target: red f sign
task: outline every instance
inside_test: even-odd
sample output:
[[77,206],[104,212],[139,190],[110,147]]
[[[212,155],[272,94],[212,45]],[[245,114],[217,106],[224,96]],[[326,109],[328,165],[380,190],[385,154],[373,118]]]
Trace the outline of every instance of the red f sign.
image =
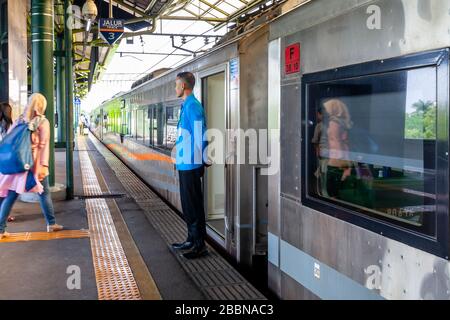
[[285,48],[285,70],[286,74],[296,73],[300,71],[300,43],[296,43]]

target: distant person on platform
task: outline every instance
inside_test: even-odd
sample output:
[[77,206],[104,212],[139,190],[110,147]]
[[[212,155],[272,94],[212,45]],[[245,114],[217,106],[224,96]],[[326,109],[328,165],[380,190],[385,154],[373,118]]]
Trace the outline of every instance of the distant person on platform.
[[193,74],[189,72],[182,72],[177,75],[176,82],[176,94],[178,98],[182,98],[184,101],[181,107],[180,118],[177,127],[178,131],[176,145],[176,168],[179,173],[180,195],[183,213],[187,225],[188,235],[185,242],[172,244],[173,248],[179,250],[189,250],[182,255],[186,258],[193,259],[206,255],[208,252],[205,244],[206,228],[203,193],[202,192],[202,179],[204,172],[203,154],[208,142],[204,141],[204,135],[206,131],[206,124],[204,108],[198,100],[194,97],[193,91],[195,84],[195,78]]
[[84,125],[84,116],[82,115],[80,115],[78,124],[79,126],[79,135],[83,135]]

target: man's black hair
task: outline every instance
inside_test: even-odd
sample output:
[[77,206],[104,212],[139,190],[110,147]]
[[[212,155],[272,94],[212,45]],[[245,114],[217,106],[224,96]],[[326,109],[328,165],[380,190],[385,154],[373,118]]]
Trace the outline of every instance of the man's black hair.
[[177,78],[181,79],[187,86],[187,89],[193,89],[195,85],[195,79],[194,75],[190,72],[182,72],[177,74]]

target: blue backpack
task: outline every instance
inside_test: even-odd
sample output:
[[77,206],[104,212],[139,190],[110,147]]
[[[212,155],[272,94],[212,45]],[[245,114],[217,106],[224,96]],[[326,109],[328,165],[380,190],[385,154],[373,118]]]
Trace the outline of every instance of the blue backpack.
[[28,128],[28,123],[21,122],[8,134],[5,137],[0,143],[0,173],[5,174],[14,174],[28,171],[34,166],[31,148],[31,135],[32,131]]
[[25,122],[21,122],[8,134],[4,138],[0,143],[0,173],[5,174],[14,174],[28,171],[25,189],[28,191],[35,187],[37,183],[33,173],[30,169],[34,166],[31,148],[31,135],[32,131],[29,129],[29,125]]

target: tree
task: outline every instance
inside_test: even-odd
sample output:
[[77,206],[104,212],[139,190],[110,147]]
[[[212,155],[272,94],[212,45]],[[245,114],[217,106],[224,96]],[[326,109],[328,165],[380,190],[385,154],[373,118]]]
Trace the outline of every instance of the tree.
[[410,139],[436,139],[436,120],[437,116],[436,111],[437,110],[435,102],[431,101],[424,102],[423,100],[420,100],[412,105],[415,111],[409,114],[406,114],[405,125],[405,138]]

